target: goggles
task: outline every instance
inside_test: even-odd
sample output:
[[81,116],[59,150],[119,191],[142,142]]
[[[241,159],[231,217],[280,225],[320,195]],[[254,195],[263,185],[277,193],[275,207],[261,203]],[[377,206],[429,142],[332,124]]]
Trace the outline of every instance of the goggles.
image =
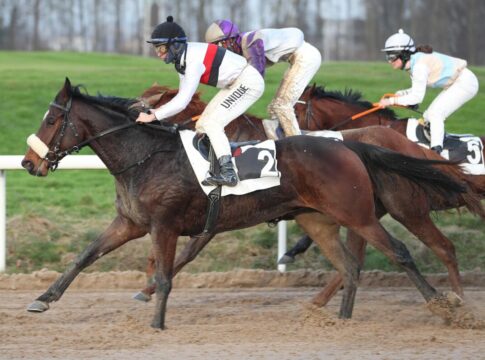
[[399,52],[387,52],[386,55],[386,60],[391,63],[395,62],[396,60],[400,58],[401,53]]

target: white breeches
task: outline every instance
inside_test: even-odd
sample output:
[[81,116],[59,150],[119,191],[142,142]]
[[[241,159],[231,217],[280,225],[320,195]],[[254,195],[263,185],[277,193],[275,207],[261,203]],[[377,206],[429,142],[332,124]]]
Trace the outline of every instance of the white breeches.
[[207,105],[195,127],[198,133],[204,133],[208,135],[217,158],[226,155],[231,155],[229,142],[224,129],[230,122],[242,114],[254,103],[260,98],[264,91],[264,80],[259,72],[252,65],[247,65],[236,80],[228,87],[220,90]]
[[433,101],[423,115],[425,121],[429,122],[430,124],[431,139],[430,144],[431,147],[438,146],[443,146],[444,130],[444,122],[448,116],[449,116],[466,102],[473,98],[477,94],[479,86],[477,78],[469,69],[465,68],[461,72],[460,74],[451,86],[441,92]]
[[294,111],[294,106],[306,87],[320,67],[321,63],[321,55],[318,49],[305,42],[289,57],[290,66],[287,70],[273,100],[271,102],[268,107],[268,112],[272,119],[278,119],[284,131],[286,136],[299,135],[301,134]]

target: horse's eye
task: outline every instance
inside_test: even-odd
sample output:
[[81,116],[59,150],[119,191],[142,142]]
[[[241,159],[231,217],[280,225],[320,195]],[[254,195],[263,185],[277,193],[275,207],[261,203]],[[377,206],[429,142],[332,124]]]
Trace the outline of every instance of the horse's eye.
[[48,125],[54,125],[56,121],[56,118],[52,116],[48,116],[46,119]]

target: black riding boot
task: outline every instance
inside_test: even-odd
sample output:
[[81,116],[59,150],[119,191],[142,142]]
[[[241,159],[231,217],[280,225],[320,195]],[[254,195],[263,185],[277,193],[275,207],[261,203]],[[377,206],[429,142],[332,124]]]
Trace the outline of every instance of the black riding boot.
[[432,150],[438,154],[439,155],[441,155],[441,153],[443,150],[442,146],[438,145],[439,146],[435,146],[430,149]]
[[216,175],[210,176],[203,181],[202,184],[208,186],[206,185],[211,185],[215,186],[222,185],[230,186],[232,187],[237,185],[238,181],[237,177],[236,172],[233,166],[230,155],[226,155],[219,157],[218,161],[220,165],[220,174]]

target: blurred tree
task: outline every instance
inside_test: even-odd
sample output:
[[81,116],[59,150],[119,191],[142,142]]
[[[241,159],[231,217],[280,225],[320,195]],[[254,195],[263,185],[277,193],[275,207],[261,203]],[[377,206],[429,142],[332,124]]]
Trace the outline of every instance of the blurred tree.
[[41,0],[34,0],[33,13],[33,24],[32,49],[35,50],[40,50],[40,35],[39,31],[40,17],[40,6]]
[[122,23],[123,5],[123,1],[121,0],[117,0],[113,3],[115,7],[114,15],[115,14],[114,22],[115,20],[115,29],[114,34],[115,32],[114,47],[115,51],[120,53],[124,51],[124,47],[122,45],[122,29],[121,25]]

